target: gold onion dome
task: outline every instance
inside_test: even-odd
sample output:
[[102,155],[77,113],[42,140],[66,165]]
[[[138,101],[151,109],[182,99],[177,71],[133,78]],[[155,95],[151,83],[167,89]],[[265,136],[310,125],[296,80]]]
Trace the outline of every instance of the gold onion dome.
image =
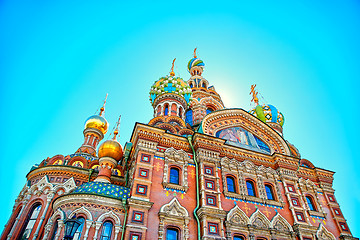
[[105,157],[109,157],[114,159],[117,161],[121,160],[121,159],[123,155],[123,149],[121,145],[117,140],[116,142],[116,136],[118,133],[118,131],[116,129],[114,132],[114,136],[112,140],[108,140],[102,143],[99,148],[98,151],[98,157],[100,158]]
[[102,116],[102,114],[104,110],[104,108],[101,108],[101,111],[99,115],[94,115],[89,117],[85,122],[85,129],[89,128],[93,128],[98,130],[102,132],[105,135],[107,133],[108,129],[108,123],[106,119]]

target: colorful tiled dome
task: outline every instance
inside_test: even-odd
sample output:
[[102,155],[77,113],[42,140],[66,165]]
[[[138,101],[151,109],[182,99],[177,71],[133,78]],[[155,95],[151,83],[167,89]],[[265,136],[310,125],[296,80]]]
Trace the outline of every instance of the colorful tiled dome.
[[166,93],[171,93],[176,94],[182,96],[186,101],[188,105],[191,100],[192,91],[189,86],[183,79],[179,77],[171,76],[167,75],[167,76],[161,78],[153,84],[150,90],[150,99],[151,103],[154,103],[154,100],[159,96]]
[[248,112],[253,115],[262,121],[268,123],[270,122],[277,123],[281,126],[283,126],[284,122],[284,118],[283,114],[279,111],[273,106],[269,104],[264,104],[266,105],[258,105],[253,109]]
[[203,69],[205,65],[203,61],[201,59],[194,57],[196,58],[193,58],[189,61],[188,66],[188,70],[190,73],[191,68],[197,66]]

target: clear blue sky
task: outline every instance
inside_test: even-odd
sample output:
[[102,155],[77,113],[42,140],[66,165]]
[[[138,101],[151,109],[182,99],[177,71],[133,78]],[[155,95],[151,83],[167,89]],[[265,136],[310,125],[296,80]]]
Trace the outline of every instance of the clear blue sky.
[[2,125],[0,183],[2,190],[0,217],[1,232],[10,214],[15,198],[26,182],[25,176],[32,165],[57,154],[67,155],[75,152],[83,141],[83,122],[101,106],[104,96],[109,93],[105,116],[112,127],[121,113],[121,143],[128,141],[136,121],[146,123],[152,118],[152,109],[147,95],[153,82],[169,72],[173,57],[177,58],[175,73],[187,80],[189,76],[185,66],[192,55],[194,47],[198,47],[198,55],[206,64],[204,75],[222,96],[226,107],[250,108],[249,85],[256,83],[260,92],[267,102],[276,106],[285,115],[284,136],[299,149],[303,157],[313,162],[315,166],[335,171],[335,181],[336,197],[354,235],[360,237],[360,181],[358,153],[359,120],[360,40],[360,2],[355,0],[321,1],[200,1],[196,2],[150,1],[27,1],[19,2],[14,0],[0,2],[0,39],[1,121]]

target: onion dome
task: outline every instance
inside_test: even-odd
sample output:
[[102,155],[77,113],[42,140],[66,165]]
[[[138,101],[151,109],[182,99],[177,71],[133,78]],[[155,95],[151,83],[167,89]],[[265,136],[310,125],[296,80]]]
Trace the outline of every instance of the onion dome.
[[258,105],[253,109],[248,112],[253,115],[262,121],[268,123],[277,123],[282,127],[284,123],[284,118],[283,114],[279,111],[273,106],[269,104],[264,104],[266,105]]
[[[170,93],[178,95],[184,98],[185,99],[187,104],[189,104],[191,100],[192,91],[190,87],[187,83],[186,81],[179,77],[176,77],[172,67],[170,74],[164,77],[162,77],[157,81],[153,84],[150,90],[150,100],[152,104],[154,103],[155,99],[159,96],[163,94]],[[175,60],[174,58],[173,65],[174,67],[174,62]]]
[[108,123],[106,119],[102,116],[102,114],[104,110],[104,108],[102,107],[99,115],[94,115],[89,117],[85,122],[85,129],[90,128],[94,128],[100,131],[105,135],[108,129]]
[[105,157],[109,157],[114,159],[117,161],[121,160],[121,159],[123,155],[123,149],[121,145],[117,140],[116,142],[116,136],[118,133],[118,131],[116,129],[114,132],[114,136],[112,140],[108,140],[102,143],[99,148],[98,151],[98,157],[100,158]]
[[191,59],[188,64],[188,69],[189,73],[191,69],[192,68],[196,66],[202,68],[200,69],[204,69],[205,64],[203,62],[201,59],[195,57]]

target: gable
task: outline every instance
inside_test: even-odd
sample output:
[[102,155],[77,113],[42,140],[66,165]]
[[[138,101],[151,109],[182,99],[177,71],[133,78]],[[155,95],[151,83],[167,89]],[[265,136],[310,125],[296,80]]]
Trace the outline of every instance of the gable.
[[216,137],[222,138],[226,140],[226,144],[228,144],[256,151],[268,154],[279,153],[290,155],[290,150],[285,140],[274,130],[268,125],[242,109],[224,109],[222,110],[215,111],[205,116],[200,126],[199,132]]

